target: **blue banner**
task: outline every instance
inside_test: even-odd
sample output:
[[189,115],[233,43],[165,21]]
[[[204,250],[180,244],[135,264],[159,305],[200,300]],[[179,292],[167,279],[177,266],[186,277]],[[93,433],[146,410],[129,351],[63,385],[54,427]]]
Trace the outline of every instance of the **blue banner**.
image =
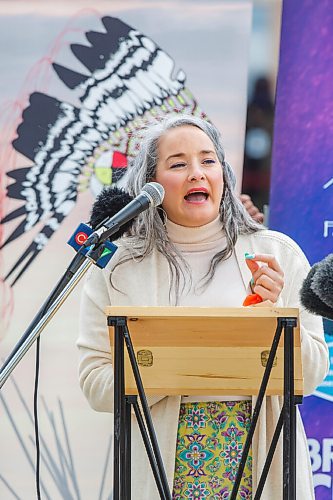
[[[280,53],[276,105],[270,204],[270,228],[278,230],[291,236],[302,248],[312,264],[320,260],[333,251],[333,60],[333,10],[331,0],[309,0],[302,2],[284,0],[283,9]],[[311,397],[305,398],[301,410],[308,439],[315,485],[316,499],[324,500],[333,498],[333,477],[332,472],[333,450],[333,389],[331,368],[329,376]],[[326,321],[325,332],[330,351],[333,347],[333,333],[332,322]]]

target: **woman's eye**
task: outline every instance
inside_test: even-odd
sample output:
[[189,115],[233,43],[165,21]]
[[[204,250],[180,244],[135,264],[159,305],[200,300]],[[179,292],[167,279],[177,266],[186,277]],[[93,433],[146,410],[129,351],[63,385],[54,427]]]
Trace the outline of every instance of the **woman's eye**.
[[207,165],[214,164],[217,162],[213,159],[206,159],[202,162],[205,164],[209,164]]
[[182,162],[174,164],[173,164],[169,167],[172,168],[180,168],[186,166],[186,164]]

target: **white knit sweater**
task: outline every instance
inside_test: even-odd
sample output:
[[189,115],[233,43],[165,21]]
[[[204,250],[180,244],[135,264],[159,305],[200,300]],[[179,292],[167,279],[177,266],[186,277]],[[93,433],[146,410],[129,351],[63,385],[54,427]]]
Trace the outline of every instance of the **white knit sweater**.
[[[113,412],[113,374],[108,335],[104,310],[107,305],[130,306],[168,306],[170,275],[167,261],[157,250],[141,261],[131,260],[117,267],[112,274],[113,288],[110,283],[110,273],[125,250],[121,239],[118,243],[119,249],[105,270],[94,268],[88,274],[82,296],[80,324],[80,335],[77,343],[80,356],[79,373],[80,385],[92,408],[98,411]],[[303,370],[305,394],[311,394],[324,378],[328,370],[328,351],[324,338],[321,319],[306,312],[299,304],[299,290],[309,270],[309,265],[303,253],[291,239],[277,232],[263,230],[256,233],[239,237],[235,247],[235,255],[242,279],[245,292],[252,274],[245,264],[244,252],[274,254],[285,273],[285,285],[278,302],[279,307],[300,307]],[[154,423],[170,487],[172,489],[180,396],[156,397],[149,398]],[[255,490],[282,406],[281,397],[265,397],[252,444],[253,466],[253,484]],[[133,498],[140,500],[155,500],[159,497],[136,423],[133,420],[132,447],[132,466]],[[297,499],[314,499],[311,468],[306,439],[300,416],[297,411]],[[282,496],[282,445],[280,439],[262,496],[262,500],[280,500]],[[221,289],[218,282],[214,281],[215,296],[219,296]],[[207,234],[208,225],[198,229],[202,232],[202,240]],[[187,229],[188,245],[191,245],[191,231]],[[203,251],[202,266],[207,266]],[[238,297],[240,306],[244,297]]]

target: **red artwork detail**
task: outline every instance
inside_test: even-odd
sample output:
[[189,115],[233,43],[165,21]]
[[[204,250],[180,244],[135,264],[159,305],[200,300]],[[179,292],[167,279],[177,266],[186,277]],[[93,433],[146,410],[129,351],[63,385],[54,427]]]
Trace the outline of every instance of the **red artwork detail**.
[[112,168],[126,168],[128,163],[127,161],[127,157],[123,153],[116,151],[113,154]]

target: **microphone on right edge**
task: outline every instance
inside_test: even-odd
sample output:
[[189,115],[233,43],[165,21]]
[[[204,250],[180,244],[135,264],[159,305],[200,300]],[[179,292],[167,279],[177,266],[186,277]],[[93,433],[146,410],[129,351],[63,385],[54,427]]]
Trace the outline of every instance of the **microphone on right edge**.
[[329,254],[326,258],[314,265],[309,272],[303,283],[300,293],[301,304],[310,312],[328,319],[333,320],[333,254]]

